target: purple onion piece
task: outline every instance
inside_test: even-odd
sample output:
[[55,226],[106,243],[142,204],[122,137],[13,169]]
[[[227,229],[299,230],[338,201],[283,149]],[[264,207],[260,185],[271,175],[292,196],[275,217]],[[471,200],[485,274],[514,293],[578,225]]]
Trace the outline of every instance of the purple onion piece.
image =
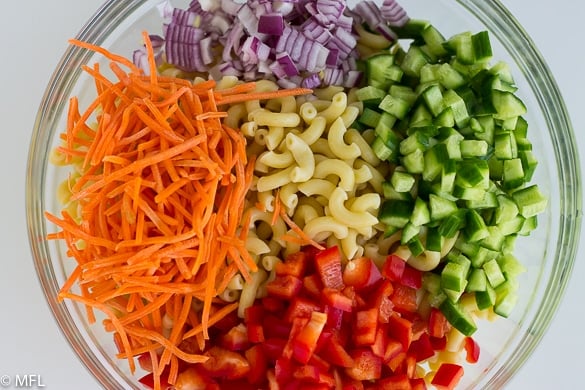
[[267,13],[259,16],[258,27],[258,32],[271,35],[280,36],[283,34],[284,26],[284,19],[283,15],[276,13]]

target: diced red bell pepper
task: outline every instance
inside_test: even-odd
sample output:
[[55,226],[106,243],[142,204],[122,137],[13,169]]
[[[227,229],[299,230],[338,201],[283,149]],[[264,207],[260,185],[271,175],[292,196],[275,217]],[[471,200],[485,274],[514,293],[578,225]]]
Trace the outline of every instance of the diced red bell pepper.
[[266,296],[261,299],[261,303],[264,308],[267,312],[276,313],[280,313],[284,310],[285,306],[285,301],[279,298],[272,296]]
[[260,344],[263,348],[265,352],[267,358],[271,361],[275,361],[282,356],[287,340],[282,338],[268,338],[261,344]]
[[351,286],[358,290],[367,290],[374,287],[382,278],[381,272],[370,258],[362,257],[349,261],[346,265],[343,271],[343,283],[347,286]]
[[371,294],[371,298],[367,300],[374,302],[372,306],[378,308],[378,318],[381,323],[388,323],[389,317],[393,314],[394,310],[393,311],[394,305],[390,298],[393,293],[394,289],[393,285],[389,280],[385,279],[378,285],[375,291]]
[[419,362],[428,359],[434,355],[435,351],[431,342],[430,337],[427,333],[423,333],[419,338],[411,343],[408,353],[413,355],[417,362]]
[[239,324],[241,321],[237,314],[237,311],[234,311],[225,316],[216,323],[215,323],[213,327],[221,333],[222,332],[226,332],[233,327]]
[[304,275],[307,267],[307,253],[300,251],[289,254],[283,261],[276,263],[275,268],[275,272],[277,276],[290,275],[300,278]]
[[412,323],[405,319],[396,315],[392,315],[389,320],[387,330],[388,328],[388,335],[396,340],[402,344],[404,350],[408,350],[412,341]]
[[396,375],[392,375],[378,381],[376,389],[382,389],[403,390],[411,390],[411,384],[409,379],[406,374],[400,374]]
[[406,261],[398,256],[391,253],[386,259],[382,267],[382,276],[388,279],[393,282],[400,282],[406,266]]
[[319,275],[315,273],[308,275],[304,276],[302,280],[303,282],[303,291],[309,296],[313,298],[319,299],[321,296],[321,292],[323,288],[323,284]]
[[466,361],[473,364],[478,362],[480,354],[480,348],[477,342],[471,337],[467,337],[466,336],[464,345],[466,352]]
[[253,324],[261,324],[263,319],[265,316],[265,307],[259,304],[255,304],[246,308],[244,311],[244,320],[246,325]]
[[245,351],[245,356],[250,366],[250,370],[247,377],[249,383],[254,384],[259,384],[264,382],[266,376],[266,372],[268,365],[268,359],[264,347],[260,344],[256,344],[251,347]]
[[446,336],[439,338],[434,337],[430,336],[430,340],[434,350],[437,351],[441,351],[445,349],[446,348],[447,340]]
[[360,346],[373,345],[375,340],[378,322],[378,308],[373,308],[368,310],[364,310],[356,312],[355,323],[353,335],[353,338],[355,345]]
[[161,385],[161,389],[171,388],[180,389],[196,388],[207,389],[219,390],[220,388],[219,384],[211,378],[201,369],[195,366],[190,366],[183,371],[179,373],[175,382],[174,386],[167,385],[168,387]]
[[436,338],[440,338],[444,337],[450,328],[449,323],[444,315],[440,310],[436,308],[432,308],[430,312],[428,323],[428,329],[429,335]]
[[340,290],[344,287],[342,274],[341,255],[337,246],[332,246],[315,254],[314,261],[317,272],[319,275],[324,286],[327,287]]
[[298,366],[292,374],[293,378],[297,379],[303,382],[319,383],[320,370],[315,366],[307,364],[303,364],[305,365]]
[[404,362],[405,370],[405,372],[408,378],[412,378],[415,376],[416,370],[416,359],[413,355],[409,355],[408,352]]
[[[314,353],[308,363],[316,367],[321,371],[319,372],[328,372],[331,368],[331,364],[326,360],[319,355],[315,353]],[[319,347],[317,347],[317,350],[319,350]]]
[[264,333],[265,339],[272,338],[280,338],[287,339],[290,333],[291,327],[291,322],[286,322],[283,315],[278,316],[273,314],[267,314],[263,320],[262,323],[264,329]]
[[387,337],[385,349],[383,359],[384,363],[388,363],[388,362],[399,354],[405,351],[404,348],[400,342],[391,338]]
[[412,288],[417,289],[421,288],[422,284],[422,272],[418,270],[407,264],[406,264],[401,277],[400,282],[401,284]]
[[314,352],[317,346],[317,344],[327,320],[327,315],[324,313],[315,311],[311,314],[311,318],[294,338],[293,345],[293,357],[299,362],[303,364],[307,364]]
[[351,312],[353,308],[353,302],[351,298],[343,294],[341,291],[327,287],[325,287],[322,292],[324,303],[335,308],[340,309],[346,312]]
[[353,366],[345,369],[345,373],[352,379],[364,381],[376,380],[380,378],[382,371],[382,360],[369,349],[363,348],[351,350],[350,355],[354,362]]
[[377,356],[383,359],[385,358],[387,340],[386,331],[385,327],[379,326],[377,329],[374,342],[371,346],[372,352]]
[[416,289],[406,286],[398,284],[394,286],[394,290],[392,295],[391,300],[394,305],[394,310],[402,312],[409,312],[414,313],[417,309]]
[[464,373],[463,367],[457,364],[449,363],[442,363],[432,380],[430,383],[440,390],[453,390],[459,382],[462,377]]
[[266,284],[267,294],[283,299],[290,299],[295,296],[298,295],[301,290],[303,285],[302,281],[298,278],[294,276],[290,275],[284,275],[280,276],[277,276],[271,281]]
[[342,390],[364,390],[364,385],[362,381],[350,379],[348,379],[344,381],[343,385]]
[[352,367],[354,363],[352,358],[340,342],[337,335],[333,334],[329,339],[325,345],[320,353],[322,357],[332,364],[342,367]]
[[344,318],[344,311],[340,309],[330,306],[326,305],[324,311],[327,315],[327,328],[339,330],[342,327]]
[[[155,381],[153,373],[149,373],[138,379],[139,382],[148,388],[153,389],[155,388]],[[163,372],[163,373],[159,379],[161,389],[165,389],[172,386],[168,383],[168,370]],[[199,383],[197,379],[195,383]],[[201,382],[204,386],[205,386],[205,383]]]
[[284,321],[291,323],[295,317],[310,318],[311,314],[316,311],[322,311],[322,306],[318,303],[313,300],[306,298],[302,296],[296,296],[292,298],[284,316]]
[[139,365],[143,370],[147,372],[151,372],[153,371],[152,360],[150,354],[151,353],[146,352],[138,356],[137,361]]
[[[282,358],[277,359],[275,363],[274,373],[277,384],[285,383],[289,383],[292,378],[292,374],[297,365],[290,359],[284,357],[280,357]],[[277,389],[281,389],[278,386]]]
[[412,378],[411,380],[410,378],[411,389],[414,390],[427,390],[427,388],[425,380],[422,378]]
[[232,328],[220,338],[220,345],[225,348],[231,351],[241,351],[249,347],[250,343],[248,339],[248,330],[245,324],[241,323]]
[[394,374],[406,373],[405,366],[405,361],[407,356],[407,352],[400,352],[397,354],[388,361],[387,365]]
[[288,336],[287,342],[284,347],[282,355],[284,358],[290,360],[293,356],[296,339],[297,336],[308,322],[309,322],[309,318],[299,317],[294,317],[289,335]]
[[245,377],[248,373],[250,369],[250,365],[248,362],[240,353],[228,350],[218,346],[213,346],[203,354],[210,358],[200,365],[212,378],[223,378],[229,380],[237,379]]

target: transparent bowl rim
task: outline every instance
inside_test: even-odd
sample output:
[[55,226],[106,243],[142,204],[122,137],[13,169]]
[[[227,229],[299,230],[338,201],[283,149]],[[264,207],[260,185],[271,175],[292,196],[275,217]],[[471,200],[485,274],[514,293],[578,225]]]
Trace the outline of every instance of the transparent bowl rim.
[[[517,21],[499,0],[452,0],[463,6],[481,20],[491,32],[495,33],[509,52],[522,52],[521,58],[515,58],[534,92],[543,112],[548,129],[556,129],[551,134],[555,148],[555,156],[560,182],[564,184],[560,189],[561,215],[556,251],[556,261],[546,287],[546,292],[539,308],[540,315],[529,325],[535,336],[524,340],[507,361],[514,364],[504,364],[494,374],[484,388],[502,387],[524,363],[545,334],[565,292],[575,261],[581,229],[582,203],[581,173],[575,137],[566,107],[556,82],[543,58],[528,35]],[[44,218],[44,181],[47,167],[35,159],[52,137],[51,125],[60,111],[54,105],[65,104],[57,97],[68,96],[80,73],[80,65],[88,62],[92,54],[78,47],[69,46],[63,55],[48,84],[37,114],[30,143],[26,183],[26,209],[29,241],[39,281],[53,315],[63,334],[84,365],[102,385],[110,389],[120,385],[119,380],[112,375],[94,355],[86,340],[81,336],[68,310],[56,298],[59,288],[48,255],[45,226],[39,222]],[[109,0],[99,8],[78,33],[76,39],[101,45],[108,37],[110,32],[137,9],[153,0],[141,0],[129,2]]]

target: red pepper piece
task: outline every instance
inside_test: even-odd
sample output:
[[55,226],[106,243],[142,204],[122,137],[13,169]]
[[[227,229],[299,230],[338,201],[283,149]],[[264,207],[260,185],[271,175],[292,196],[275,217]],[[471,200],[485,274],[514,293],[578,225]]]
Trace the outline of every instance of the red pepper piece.
[[346,312],[351,312],[353,308],[353,302],[351,298],[343,294],[341,291],[327,287],[325,287],[322,291],[324,303],[328,305]]
[[406,266],[406,261],[398,256],[393,254],[387,256],[386,260],[383,265],[382,270],[382,276],[388,279],[393,282],[400,282]]
[[321,297],[321,292],[323,288],[323,284],[319,275],[315,273],[303,277],[303,291],[309,296],[318,299]]
[[411,389],[414,390],[427,390],[427,388],[425,380],[422,378],[412,378],[411,380],[410,378]]
[[259,343],[265,341],[264,329],[262,323],[263,319],[265,315],[265,310],[263,306],[256,304],[252,306],[247,308],[244,313],[244,318],[247,330],[247,334],[249,342],[254,343]]
[[269,295],[283,299],[290,299],[298,294],[301,290],[303,285],[301,280],[295,276],[289,275],[284,275],[280,276],[276,276],[275,279],[266,284],[266,288]]
[[422,361],[434,356],[435,351],[431,342],[430,338],[427,333],[423,333],[418,339],[412,342],[408,351],[416,359],[416,363]]
[[283,262],[278,262],[275,266],[275,272],[277,276],[291,275],[297,278],[301,278],[305,273],[307,266],[307,254],[301,251],[299,252],[295,252],[288,255]]
[[375,264],[370,258],[362,257],[349,261],[346,265],[343,271],[343,281],[346,286],[352,286],[357,290],[367,290],[375,286],[380,281],[382,277],[381,273]]
[[[318,354],[314,353],[308,363],[316,367],[321,371],[319,372],[328,372],[331,368],[331,364],[326,360],[319,355]],[[317,347],[317,351],[321,348]]]
[[316,349],[317,344],[327,320],[327,317],[325,313],[315,311],[311,315],[310,319],[293,339],[293,357],[299,362],[303,364],[307,364]]
[[272,313],[279,313],[283,311],[284,311],[285,306],[285,302],[283,300],[273,296],[266,296],[261,299],[261,303],[265,310]]
[[480,354],[480,348],[478,344],[474,339],[470,337],[466,337],[465,340],[464,346],[466,351],[466,361],[473,364],[478,362]]
[[428,329],[429,335],[436,338],[440,338],[444,337],[450,328],[449,323],[444,315],[440,310],[436,308],[432,308],[430,312],[428,323]]
[[388,332],[389,336],[400,342],[404,349],[404,350],[408,350],[412,341],[412,323],[404,318],[395,315],[390,318],[388,324]]
[[404,374],[395,375],[389,376],[377,382],[377,389],[381,389],[404,390],[411,390],[411,384],[409,378]]
[[394,310],[402,312],[409,312],[414,313],[417,309],[416,289],[406,286],[398,284],[399,285],[394,286],[394,290],[391,299],[394,305]]
[[327,328],[338,330],[342,328],[344,317],[344,311],[340,309],[330,306],[326,305],[324,311],[327,315]]
[[337,335],[333,334],[329,339],[325,345],[320,353],[322,357],[332,364],[337,366],[344,367],[352,367],[354,363],[352,358],[340,342]]
[[340,290],[344,287],[342,274],[341,257],[338,246],[332,246],[315,254],[314,262],[318,273],[324,286],[335,289]]
[[215,390],[219,390],[220,388],[219,384],[207,375],[202,369],[195,366],[190,366],[178,374],[177,378],[175,382],[174,386],[169,385],[161,382],[161,389],[172,388],[202,388]]
[[453,390],[459,382],[464,373],[463,367],[459,365],[450,363],[442,363],[432,380],[430,383],[440,390]]
[[250,365],[248,362],[240,353],[228,350],[218,346],[213,346],[203,354],[210,358],[200,365],[212,378],[221,378],[229,380],[237,379],[245,377],[248,373],[250,369]]
[[295,317],[292,323],[292,327],[288,336],[288,339],[283,351],[282,356],[287,359],[292,359],[294,351],[295,341],[297,336],[308,322],[310,322],[308,318],[299,317]]
[[319,379],[320,371],[316,366],[307,364],[300,366],[298,366],[292,374],[293,378],[297,379],[303,382],[319,383]]
[[412,288],[417,289],[421,288],[422,284],[422,272],[414,268],[407,264],[406,264],[400,279],[401,284]]
[[379,326],[376,331],[374,342],[371,346],[372,352],[377,356],[384,359],[385,355],[386,345],[387,340],[386,331],[385,327]]
[[430,336],[430,340],[434,350],[437,351],[441,351],[445,349],[446,348],[447,340],[446,336],[439,338],[434,337]]
[[371,308],[373,309],[359,311],[356,313],[354,330],[353,334],[353,338],[355,345],[360,346],[373,345],[375,340],[378,322],[378,308]]
[[351,350],[350,355],[354,362],[353,366],[345,369],[345,373],[350,377],[356,380],[367,381],[380,379],[382,371],[382,360],[369,349],[362,348],[360,349]]
[[265,339],[270,338],[280,338],[287,339],[290,333],[292,321],[290,322],[286,322],[283,315],[278,316],[271,314],[267,314],[263,320],[262,323],[263,326]]
[[383,359],[384,363],[387,363],[392,359],[402,352],[404,352],[404,348],[400,342],[391,338],[387,337],[385,349]]
[[292,374],[297,366],[292,360],[282,357],[277,359],[275,363],[275,373],[276,381],[281,384],[290,382],[292,378]]
[[297,296],[292,298],[284,316],[284,320],[287,322],[292,322],[295,317],[310,318],[311,314],[316,311],[322,311],[322,306],[311,299],[301,296]]
[[250,366],[250,370],[247,377],[249,383],[253,384],[257,384],[261,383],[265,380],[266,372],[268,365],[268,359],[264,347],[260,344],[256,344],[251,347],[245,351],[245,356]]
[[378,308],[378,318],[381,323],[388,323],[389,318],[394,312],[394,305],[390,298],[393,293],[394,289],[393,285],[390,281],[386,279],[379,284],[376,289],[371,295],[368,301],[373,302],[373,307]]
[[228,332],[221,336],[220,343],[221,346],[231,351],[241,351],[249,347],[248,330],[245,324],[241,323],[231,328]]
[[265,352],[267,359],[274,362],[275,361],[282,356],[287,340],[280,338],[270,338],[265,340],[262,344],[260,344],[263,348]]

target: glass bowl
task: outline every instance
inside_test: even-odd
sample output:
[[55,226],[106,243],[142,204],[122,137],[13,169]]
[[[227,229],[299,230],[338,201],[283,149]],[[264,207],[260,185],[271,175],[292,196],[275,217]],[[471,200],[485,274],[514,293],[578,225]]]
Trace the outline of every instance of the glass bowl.
[[[460,388],[500,388],[518,371],[542,338],[561,300],[574,263],[580,230],[581,190],[579,166],[573,131],[560,93],[547,66],[530,38],[514,18],[498,0],[439,0],[431,1],[401,0],[401,4],[413,18],[430,20],[446,37],[467,30],[474,32],[486,29],[490,31],[495,59],[508,61],[519,89],[519,95],[529,108],[527,116],[534,153],[539,161],[534,180],[549,198],[548,208],[539,217],[539,227],[528,237],[522,237],[516,244],[516,255],[529,271],[521,276],[519,301],[512,315],[486,324],[481,323],[475,337],[483,350],[478,364],[468,366]],[[89,326],[83,308],[69,301],[59,302],[56,297],[72,266],[61,243],[46,240],[47,233],[53,230],[44,217],[44,211],[58,212],[60,206],[56,196],[56,187],[67,173],[49,163],[49,155],[57,142],[58,134],[65,128],[68,98],[75,95],[79,97],[80,107],[85,107],[92,98],[91,79],[79,69],[82,64],[105,63],[103,57],[77,47],[69,47],[64,54],[49,83],[39,109],[30,146],[26,186],[27,215],[30,243],[37,273],[48,303],[64,335],[79,358],[105,388],[141,388],[136,378],[141,374],[131,375],[125,362],[114,357],[116,350],[111,334],[105,332],[99,322]],[[128,57],[142,44],[141,31],[145,29],[152,33],[161,33],[162,27],[157,7],[161,0],[140,0],[128,2],[110,0],[87,22],[76,38],[96,44]],[[183,8],[188,1],[172,3]]]

